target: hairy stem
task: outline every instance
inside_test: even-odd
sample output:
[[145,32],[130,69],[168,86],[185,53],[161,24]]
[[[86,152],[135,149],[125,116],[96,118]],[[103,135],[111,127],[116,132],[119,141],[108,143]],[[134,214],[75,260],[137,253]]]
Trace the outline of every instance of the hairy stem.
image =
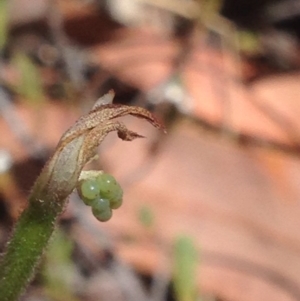
[[[83,137],[79,137],[71,142],[68,147],[63,149],[52,157],[37,180],[29,198],[29,205],[22,213],[16,225],[11,239],[9,242],[0,266],[0,301],[11,301],[16,300],[26,287],[29,282],[34,275],[34,272],[53,232],[56,220],[66,205],[68,195],[72,192],[77,182],[81,168],[77,163],[79,148],[75,148],[82,144]],[[71,148],[74,155],[67,157]],[[65,166],[61,165],[64,160]]]
[[5,301],[16,300],[33,276],[33,273],[46,246],[53,232],[56,219],[63,209],[62,202],[49,207],[48,202],[32,202],[22,214],[16,226],[11,240],[7,248],[5,259],[1,265],[0,276],[0,300]]

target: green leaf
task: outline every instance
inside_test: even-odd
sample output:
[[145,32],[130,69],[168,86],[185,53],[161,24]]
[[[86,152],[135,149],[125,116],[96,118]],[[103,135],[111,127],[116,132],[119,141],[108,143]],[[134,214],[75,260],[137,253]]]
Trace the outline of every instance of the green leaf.
[[0,48],[2,49],[6,43],[7,39],[8,25],[8,1],[6,0],[0,0]]
[[33,104],[39,104],[43,99],[43,91],[41,77],[39,71],[35,65],[28,56],[23,54],[19,53],[14,57],[14,63],[20,73],[20,81],[17,87],[17,92],[22,95],[27,99],[33,102]]
[[144,206],[139,209],[138,216],[140,223],[146,228],[150,228],[153,226],[155,217],[154,218],[154,214],[151,208],[147,206]]
[[197,253],[193,240],[187,236],[180,236],[175,240],[174,251],[173,276],[174,289],[176,296],[179,301],[192,301],[196,300],[197,292],[197,274],[196,276],[198,262]]

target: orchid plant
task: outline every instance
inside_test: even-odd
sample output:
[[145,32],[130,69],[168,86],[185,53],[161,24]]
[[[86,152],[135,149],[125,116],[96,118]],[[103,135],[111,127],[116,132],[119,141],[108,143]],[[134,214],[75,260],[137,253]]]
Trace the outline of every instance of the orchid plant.
[[83,168],[87,162],[94,158],[98,146],[110,132],[116,131],[120,139],[130,141],[143,136],[127,129],[123,123],[114,119],[122,116],[130,115],[147,120],[156,128],[163,129],[163,127],[150,112],[140,107],[112,104],[115,92],[111,91],[98,100],[90,112],[86,115],[81,117],[61,138],[52,157],[48,161],[36,181],[29,196],[28,205],[21,215],[17,222],[0,263],[0,301],[10,301],[17,300],[32,279],[36,268],[54,230],[58,218],[66,206],[70,194],[82,179]]

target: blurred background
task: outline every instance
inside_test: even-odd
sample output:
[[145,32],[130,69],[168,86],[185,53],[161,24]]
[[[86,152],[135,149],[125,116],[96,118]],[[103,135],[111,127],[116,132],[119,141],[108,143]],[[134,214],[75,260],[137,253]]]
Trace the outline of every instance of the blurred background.
[[87,112],[98,98],[112,88],[116,93],[115,102],[146,107],[166,124],[168,135],[162,134],[142,121],[125,117],[126,126],[148,137],[131,143],[119,140],[112,133],[99,148],[99,158],[86,168],[102,169],[116,177],[124,189],[124,203],[107,224],[98,222],[74,191],[43,260],[37,276],[22,300],[84,301],[165,301],[251,301],[264,300],[281,301],[300,300],[300,132],[300,40],[300,0],[33,0],[0,0],[0,245],[2,251],[13,224],[26,204],[26,198],[34,181],[62,135],[78,117]]

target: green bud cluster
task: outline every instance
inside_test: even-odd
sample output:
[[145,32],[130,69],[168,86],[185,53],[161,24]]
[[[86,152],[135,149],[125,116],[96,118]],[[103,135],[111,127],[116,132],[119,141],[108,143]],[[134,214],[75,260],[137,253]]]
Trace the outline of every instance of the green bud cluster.
[[122,205],[123,191],[121,187],[114,177],[105,173],[103,173],[96,176],[87,179],[83,179],[78,182],[77,189],[79,195],[85,204],[91,207],[93,215],[100,221],[104,222],[109,220],[112,216],[112,210],[117,209]]

